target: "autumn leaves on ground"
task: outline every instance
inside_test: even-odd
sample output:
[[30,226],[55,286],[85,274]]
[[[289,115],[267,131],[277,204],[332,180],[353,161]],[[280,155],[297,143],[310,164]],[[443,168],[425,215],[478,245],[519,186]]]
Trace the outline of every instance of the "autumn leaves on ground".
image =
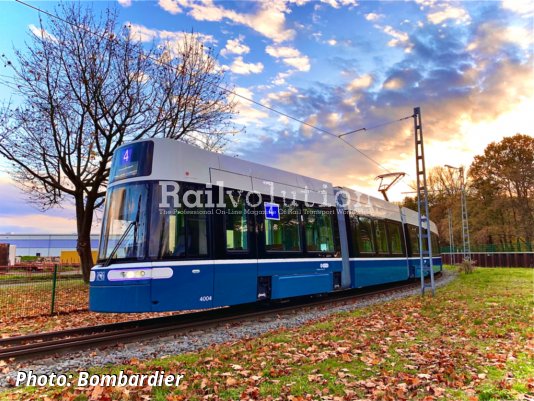
[[159,370],[184,374],[184,379],[179,387],[137,388],[61,388],[17,389],[3,394],[0,398],[9,399],[106,400],[224,400],[228,399],[301,400],[472,400],[533,399],[534,385],[532,310],[533,269],[477,269],[473,274],[460,274],[453,283],[438,291],[435,298],[417,296],[385,303],[348,313],[337,314],[297,329],[281,330],[253,339],[212,346],[197,354],[173,356],[153,361],[129,361],[129,365],[97,369],[93,373],[110,373],[125,369],[130,372],[149,372]]
[[55,314],[51,316],[52,281],[18,284],[14,286],[0,286],[0,337],[4,338],[35,333],[54,331],[140,319],[145,319],[182,313],[178,312],[146,313],[126,314],[111,313],[105,314],[87,311],[89,287],[81,280],[66,280],[58,282],[55,300]]

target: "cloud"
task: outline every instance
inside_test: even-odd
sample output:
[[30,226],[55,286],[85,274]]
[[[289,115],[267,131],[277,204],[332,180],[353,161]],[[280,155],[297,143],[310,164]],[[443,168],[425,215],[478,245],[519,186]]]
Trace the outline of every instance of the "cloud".
[[491,55],[501,51],[504,46],[511,44],[518,46],[522,49],[528,51],[530,47],[534,42],[534,36],[525,28],[517,26],[504,26],[496,22],[488,22],[479,26],[476,31],[476,36],[472,42],[468,45],[467,50],[470,51],[477,50],[483,53]]
[[376,21],[384,17],[384,15],[382,14],[373,13],[369,13],[365,15],[365,19],[369,21]]
[[[162,42],[161,44],[165,51],[162,57],[179,57],[183,52],[185,40],[190,38],[192,34],[187,32],[152,29],[138,24],[126,23],[127,26],[133,39],[143,42],[147,42],[159,40]],[[205,45],[209,45],[218,41],[211,35],[199,33],[193,33],[193,39]],[[209,57],[208,51],[210,47],[206,46],[204,49],[204,56],[205,58]],[[215,68],[219,71],[220,66],[216,63]]]
[[534,4],[532,1],[524,0],[503,0],[502,5],[503,9],[511,11],[520,15],[526,18],[534,16]]
[[306,72],[310,70],[310,65],[309,58],[306,56],[301,54],[299,50],[295,48],[287,46],[272,46],[270,45],[266,47],[266,53],[270,55],[275,58],[280,59],[286,64],[293,67],[299,71]]
[[159,37],[160,31],[158,30],[148,28],[142,25],[136,24],[131,23],[127,22],[126,25],[128,28],[131,36],[136,40],[143,42],[147,42],[152,41]]
[[427,16],[428,21],[434,24],[440,24],[447,20],[451,19],[455,21],[457,24],[469,22],[471,18],[465,9],[448,5],[444,5],[442,10],[431,13]]
[[404,82],[399,78],[391,78],[387,80],[386,81],[383,86],[385,89],[392,90],[397,90],[403,88],[404,84]]
[[[27,214],[15,217],[0,217],[0,232],[5,233],[38,233],[63,234],[76,233],[76,221],[74,217],[70,218],[65,218],[57,217],[46,214]],[[95,225],[92,229],[92,233],[99,233],[99,228]]]
[[332,7],[337,9],[343,6],[356,6],[358,1],[354,0],[321,0],[321,3],[324,3],[329,5]]
[[244,37],[240,35],[237,39],[231,39],[227,41],[225,48],[221,51],[221,55],[225,56],[228,55],[232,54],[241,55],[246,54],[250,52],[250,47],[249,47],[243,43]]
[[[126,24],[133,38],[142,42],[147,42],[159,39],[169,42],[181,43],[185,38],[190,36],[191,33],[180,31],[173,31],[152,29],[142,25],[128,22]],[[211,35],[199,33],[193,33],[195,38],[205,44],[216,43],[216,39]]]
[[316,114],[312,114],[307,118],[303,121],[307,124],[301,124],[299,130],[300,134],[307,138],[311,138],[315,132],[315,129],[311,127],[313,126],[317,126],[318,121],[318,117]]
[[248,99],[254,99],[254,94],[250,89],[242,87],[236,87],[234,90],[235,93],[240,96],[235,96],[233,100],[237,103],[237,107],[236,107],[238,114],[234,119],[236,123],[244,125],[254,124],[261,125],[261,122],[267,118],[268,118],[268,114],[262,109],[255,108],[251,102],[240,97],[242,96]]
[[384,33],[394,38],[388,42],[388,47],[403,47],[406,53],[410,53],[414,45],[410,42],[410,38],[408,34],[404,32],[396,30],[392,26],[388,25],[383,27],[377,26],[377,27],[382,29]]
[[[425,147],[428,168],[444,163],[469,164],[474,152],[481,153],[486,145],[503,134],[512,135],[518,127],[526,128],[527,134],[534,134],[529,120],[528,105],[534,105],[534,80],[531,67],[534,58],[522,59],[510,56],[509,49],[497,47],[493,57],[465,50],[466,37],[449,35],[441,39],[440,28],[429,24],[424,36],[414,38],[413,53],[405,56],[382,73],[360,75],[347,84],[318,84],[314,87],[294,88],[293,93],[278,92],[270,97],[282,96],[276,107],[310,124],[337,134],[361,128],[368,128],[411,115],[415,106],[421,106],[425,131]],[[335,138],[315,130],[309,126],[290,124],[260,140],[245,152],[245,157],[291,171],[331,181],[335,184],[356,187],[377,194],[373,177],[384,172],[381,168]],[[414,176],[413,133],[413,121],[409,119],[358,133],[345,138],[369,156],[392,171],[404,171]],[[513,116],[523,125],[494,123],[508,115],[506,122],[514,121]],[[463,32],[479,40],[483,30]],[[410,190],[404,183],[399,185],[398,200],[404,196],[399,192]],[[380,79],[381,85],[374,85],[374,79]]]
[[56,37],[44,29],[39,28],[32,24],[29,24],[28,27],[32,33],[36,36],[41,38],[41,39],[53,42],[57,42],[58,40]]
[[351,91],[359,90],[369,88],[373,82],[373,78],[370,74],[366,74],[358,77],[353,80],[349,83],[348,88]]
[[159,0],[158,2],[159,6],[165,10],[166,11],[172,14],[177,14],[182,12],[182,10],[178,5],[178,1],[172,0]]
[[248,63],[244,62],[242,57],[240,55],[234,59],[233,63],[228,67],[233,73],[238,74],[244,75],[261,73],[264,69],[264,65],[260,62],[256,63]]
[[295,70],[289,70],[285,72],[279,72],[273,80],[272,83],[275,85],[282,85],[286,84],[286,78],[290,77],[292,75],[297,71]]
[[[38,211],[35,207],[28,203],[27,195],[17,188],[15,184],[8,176],[0,175],[0,192],[2,196],[0,199],[0,233],[72,233],[76,232],[75,210],[73,206],[66,202],[63,208],[56,208],[43,212]],[[97,221],[95,221],[94,232],[98,231]]]
[[267,105],[272,107],[283,103],[286,104],[290,103],[295,96],[298,96],[298,91],[294,86],[289,86],[287,90],[283,91],[273,92],[268,94],[262,102]]
[[130,7],[132,3],[132,0],[117,0],[119,4],[123,7]]
[[[233,10],[227,9],[220,5],[216,4],[211,0],[194,1],[192,0],[180,0],[179,3],[182,8],[189,10],[188,14],[195,19],[199,21],[206,21],[219,22],[225,20],[246,26],[268,38],[278,43],[292,39],[295,35],[295,30],[285,28],[286,19],[285,15],[289,10],[285,1],[262,2],[259,6],[259,10],[254,14],[247,14],[239,13]],[[176,13],[181,10],[176,1],[168,0],[160,0],[160,5],[164,9],[172,13]],[[174,4],[173,8],[169,4]],[[164,1],[165,6],[161,4]]]

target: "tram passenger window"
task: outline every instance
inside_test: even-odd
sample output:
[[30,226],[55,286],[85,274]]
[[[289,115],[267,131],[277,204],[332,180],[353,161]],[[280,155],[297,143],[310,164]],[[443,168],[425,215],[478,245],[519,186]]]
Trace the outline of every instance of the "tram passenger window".
[[352,212],[350,212],[349,217],[350,231],[350,235],[352,248],[350,256],[355,256],[358,249],[358,220],[356,215]]
[[401,226],[396,223],[388,222],[388,232],[390,241],[391,249],[392,254],[403,254],[402,240],[403,242],[401,231]]
[[[206,210],[202,207],[185,207],[183,202],[175,207],[160,207],[154,208],[151,218],[150,256],[154,258],[162,258],[166,259],[181,258],[196,258],[208,255],[208,223]],[[156,184],[153,201],[155,205],[161,205],[161,189]],[[191,205],[193,200],[189,200]]]
[[378,249],[377,250],[379,254],[389,254],[388,245],[387,235],[386,230],[386,225],[384,221],[380,220],[376,220],[375,223],[375,232],[377,244]]
[[208,254],[207,235],[207,216],[203,209],[197,211],[197,213],[186,215],[186,253],[187,257],[196,257],[205,256]]
[[361,253],[375,253],[375,248],[373,238],[373,233],[372,228],[371,219],[364,217],[358,217],[358,248]]
[[167,227],[164,223],[162,234],[162,252],[161,256],[172,257],[172,256],[179,257],[185,256],[186,250],[185,220],[184,214],[181,213],[176,215],[172,215],[168,216]]
[[330,210],[315,209],[309,208],[304,208],[305,222],[306,247],[308,252],[333,252],[334,250],[333,215]]
[[[417,226],[410,226],[409,233],[410,231],[410,238],[412,249],[413,256],[419,256],[420,252],[419,249],[419,227]],[[428,246],[427,241],[424,237],[422,242],[423,248],[423,250],[426,251],[428,250]],[[424,256],[429,256],[426,252]],[[423,228],[423,234],[425,230]],[[434,244],[433,247],[434,249]]]
[[432,249],[432,256],[439,256],[440,254],[439,244],[438,237],[436,234],[432,233],[431,235]]
[[268,251],[290,251],[299,252],[303,249],[301,248],[300,229],[300,211],[298,207],[288,206],[282,206],[280,209],[280,220],[275,220],[265,219],[265,249]]
[[418,227],[414,226],[409,226],[409,233],[412,252],[413,256],[419,256],[420,251],[419,250],[419,242]]
[[226,229],[225,227],[226,237],[226,249],[229,251],[248,251],[248,245],[247,218],[245,206],[245,202],[242,198],[237,202],[227,194],[225,196],[226,212],[225,221]]

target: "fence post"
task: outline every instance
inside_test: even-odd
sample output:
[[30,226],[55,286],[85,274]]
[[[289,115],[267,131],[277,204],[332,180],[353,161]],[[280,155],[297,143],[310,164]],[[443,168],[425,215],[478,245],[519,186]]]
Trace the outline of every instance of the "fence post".
[[58,265],[56,264],[54,264],[54,269],[52,287],[52,292],[51,309],[51,313],[49,314],[53,315],[54,313],[55,305],[56,287],[57,277],[57,273]]

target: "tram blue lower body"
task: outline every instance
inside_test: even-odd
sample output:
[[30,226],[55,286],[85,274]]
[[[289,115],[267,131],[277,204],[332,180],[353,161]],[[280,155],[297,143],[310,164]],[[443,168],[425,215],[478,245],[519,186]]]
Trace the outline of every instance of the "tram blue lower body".
[[89,306],[89,310],[97,312],[123,313],[152,312],[152,306],[150,301],[151,295],[151,286],[149,282],[132,284],[131,282],[120,285],[105,285],[101,286],[91,285],[90,289]]
[[409,273],[406,261],[406,259],[359,259],[359,260],[350,260],[351,280],[351,288],[357,288],[406,280],[407,280]]
[[[341,260],[333,261],[319,257],[316,261],[283,261],[277,260],[269,261],[225,263],[209,261],[187,265],[174,266],[170,263],[158,267],[170,267],[173,272],[172,277],[163,279],[140,280],[144,283],[129,280],[111,282],[106,279],[96,282],[91,282],[90,293],[90,310],[100,312],[139,312],[201,309],[254,302],[258,301],[258,277],[271,277],[271,299],[277,299],[331,292],[334,288],[333,274],[342,270]],[[98,270],[107,277],[108,271],[117,268],[123,269],[128,267],[124,265]]]
[[[416,278],[420,278],[420,270],[421,272],[420,265],[420,259],[418,258],[411,258],[410,261],[410,265],[412,266],[412,270],[415,272],[415,276]],[[442,271],[442,261],[441,257],[433,257],[432,260],[434,273],[437,273]],[[425,276],[429,275],[429,271],[425,271]]]
[[[258,300],[258,277],[269,277],[271,286],[271,299],[279,299],[330,292],[334,290],[334,273],[342,271],[342,261],[319,258],[315,260],[291,260],[230,261],[226,263],[219,261],[197,262],[191,265],[183,263],[177,266],[172,264],[157,264],[159,268],[164,267],[172,269],[172,276],[168,278],[155,278],[144,280],[107,281],[107,273],[114,268],[127,269],[128,265],[112,266],[108,269],[98,269],[100,277],[106,278],[91,282],[89,307],[91,311],[104,312],[147,312],[201,309],[255,302]],[[392,259],[388,260],[368,259],[350,261],[351,287],[356,288],[405,280],[411,277],[419,277],[419,259],[410,259],[408,265],[405,259]],[[434,272],[441,271],[441,258],[433,258]]]
[[[408,259],[408,264],[406,258],[390,259],[374,259],[371,258],[367,259],[350,260],[351,280],[351,288],[360,288],[368,286],[397,282],[420,277],[420,263],[418,258]],[[441,258],[437,257],[433,259],[433,269],[436,273],[442,270]]]

